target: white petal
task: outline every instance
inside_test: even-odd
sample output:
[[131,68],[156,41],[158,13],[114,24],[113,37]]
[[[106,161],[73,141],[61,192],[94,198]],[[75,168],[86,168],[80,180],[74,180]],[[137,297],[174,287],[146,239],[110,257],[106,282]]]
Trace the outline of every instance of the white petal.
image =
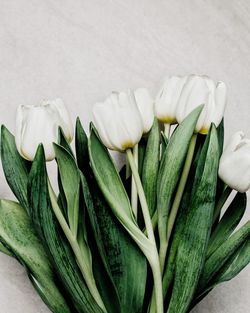
[[227,99],[227,90],[226,85],[222,82],[218,82],[215,92],[215,106],[216,104],[213,120],[214,124],[217,126],[219,125],[224,115]]
[[123,135],[122,142],[123,147],[132,147],[139,142],[142,136],[143,132],[143,124],[139,109],[136,103],[135,97],[133,92],[129,91],[127,94],[122,91],[119,95],[119,102],[120,104],[119,109],[120,109],[118,113],[120,117],[120,124],[121,134]]
[[181,92],[187,78],[186,76],[184,77],[177,76],[173,76],[165,79],[164,83],[158,94],[156,98],[155,105],[155,113],[158,119],[166,123],[175,123],[176,121],[176,114],[177,106]]
[[105,146],[106,146],[110,149],[115,150],[120,150],[119,138],[117,137],[116,120],[115,111],[113,107],[113,103],[109,97],[104,103],[97,103],[93,108],[94,125],[96,127],[100,137]]
[[196,75],[189,75],[186,80],[181,92],[179,100],[177,106],[176,112],[176,116],[178,123],[181,123],[185,118],[188,114],[187,113],[188,108],[187,107],[187,101],[191,91],[194,85],[196,77],[194,76]]
[[44,146],[46,160],[51,160],[55,157],[52,143],[57,141],[58,133],[58,124],[54,120],[54,116],[48,113],[47,109],[43,107],[34,107],[25,112],[27,113],[23,121],[22,135],[21,142],[21,154],[26,158],[33,161],[38,146],[41,142]]
[[245,137],[244,133],[242,131],[238,131],[231,137],[228,143],[225,147],[222,157],[227,154],[231,152],[234,152],[237,147],[240,143]]
[[146,133],[151,129],[153,123],[154,117],[154,112],[153,99],[150,94],[148,90],[145,88],[137,88],[134,93],[137,105],[139,109],[143,124],[143,132]]
[[22,138],[23,120],[23,113],[25,113],[25,110],[23,105],[19,105],[17,109],[16,116],[16,129],[15,140],[17,149],[20,154],[21,154],[21,142]]
[[232,152],[231,155],[226,158],[223,158],[220,160],[219,173],[220,178],[229,186],[234,189],[240,192],[246,192],[250,187],[250,161],[249,150],[248,153],[237,153]]
[[55,106],[57,110],[61,120],[60,123],[60,125],[65,135],[69,142],[71,142],[73,139],[74,131],[73,126],[69,113],[61,99],[57,98],[57,99],[53,101],[49,101],[51,104]]

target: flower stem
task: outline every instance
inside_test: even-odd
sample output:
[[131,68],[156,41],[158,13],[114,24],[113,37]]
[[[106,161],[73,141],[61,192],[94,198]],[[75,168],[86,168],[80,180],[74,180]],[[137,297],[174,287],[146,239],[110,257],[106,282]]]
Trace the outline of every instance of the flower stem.
[[[138,198],[137,189],[134,177],[132,174],[131,189],[131,204],[134,215],[136,220],[137,220],[138,206]],[[135,164],[137,169],[138,169],[138,144],[136,144],[133,149],[133,155]]]
[[171,125],[172,124],[164,123],[164,132],[165,136],[169,139],[170,135]]
[[213,219],[213,225],[219,216],[221,212],[221,210],[224,205],[226,201],[230,195],[232,191],[232,190],[228,185],[224,190],[220,198],[219,199],[215,208]]
[[57,203],[57,199],[55,194],[49,181],[48,182],[48,186],[50,198],[53,210],[56,217],[63,231],[71,246],[76,258],[77,263],[89,290],[96,302],[105,313],[108,313],[105,307],[99,292],[97,288],[92,269],[91,265],[90,265],[86,256],[88,254],[87,247],[85,247],[84,251],[80,247],[74,235],[70,229]]
[[156,302],[157,313],[163,313],[163,301],[162,282],[162,278],[161,274],[159,258],[156,243],[152,224],[149,211],[148,206],[142,185],[138,170],[134,161],[133,155],[131,149],[126,150],[127,156],[135,182],[137,189],[138,194],[140,201],[144,220],[148,238],[154,246],[151,256],[148,256],[148,260],[152,270],[154,282],[154,286]]
[[172,206],[169,217],[168,221],[167,232],[166,242],[161,245],[160,252],[160,259],[161,269],[163,273],[164,268],[165,260],[169,242],[173,228],[177,215],[180,204],[184,191],[190,170],[192,162],[196,144],[197,138],[197,134],[193,134],[189,147],[186,158],[182,173],[177,190]]

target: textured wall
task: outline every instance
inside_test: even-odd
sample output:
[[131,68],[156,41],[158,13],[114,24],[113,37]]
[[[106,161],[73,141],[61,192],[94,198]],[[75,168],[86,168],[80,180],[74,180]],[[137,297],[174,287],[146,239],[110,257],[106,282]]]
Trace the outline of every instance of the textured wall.
[[[19,103],[28,104],[39,103],[42,99],[62,97],[70,109],[73,119],[79,114],[86,128],[91,117],[91,106],[97,101],[104,99],[111,91],[145,86],[155,93],[164,75],[194,73],[207,74],[217,80],[225,80],[229,89],[229,100],[226,116],[227,137],[238,129],[242,129],[250,136],[249,120],[250,116],[250,60],[249,56],[250,46],[250,2],[243,0],[188,0],[149,0],[143,1],[123,0],[43,0],[0,0],[0,122],[5,124],[14,131],[15,110]],[[13,260],[0,254],[0,310],[4,313],[44,313],[48,311],[34,291],[26,277],[23,269]],[[197,313],[246,313],[250,306],[249,289],[250,283],[250,267],[241,273],[235,280],[217,288],[193,311]],[[11,197],[11,194],[0,171],[0,197]]]

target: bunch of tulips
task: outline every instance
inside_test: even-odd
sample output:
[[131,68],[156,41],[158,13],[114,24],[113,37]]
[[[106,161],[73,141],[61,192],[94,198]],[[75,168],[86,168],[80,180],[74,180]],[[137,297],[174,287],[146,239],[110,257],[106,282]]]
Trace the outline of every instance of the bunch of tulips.
[[[250,262],[250,221],[237,228],[245,212],[247,204],[246,192],[250,187],[250,140],[245,138],[243,132],[236,132],[224,149],[224,127],[223,120],[227,97],[226,85],[222,82],[216,83],[207,76],[190,75],[167,77],[155,100],[145,88],[113,93],[103,102],[96,103],[93,107],[93,120],[88,137],[78,117],[74,131],[68,111],[61,100],[46,101],[39,105],[20,105],[17,111],[15,138],[4,125],[1,130],[1,158],[5,177],[18,202],[0,199],[0,251],[17,259],[27,270],[28,276],[43,300],[53,313],[126,313],[184,313],[188,312],[217,285],[234,277]],[[52,186],[46,163],[55,159],[58,169],[57,186]],[[109,151],[114,150],[126,155],[124,164],[119,171]],[[70,145],[75,137],[75,146]]]

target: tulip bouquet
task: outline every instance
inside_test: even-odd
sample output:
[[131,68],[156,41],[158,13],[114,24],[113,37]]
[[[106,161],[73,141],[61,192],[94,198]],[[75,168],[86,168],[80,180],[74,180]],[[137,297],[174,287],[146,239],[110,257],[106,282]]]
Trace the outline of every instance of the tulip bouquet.
[[[246,210],[246,192],[250,187],[250,140],[245,139],[242,132],[236,133],[223,151],[224,133],[223,118],[226,101],[226,85],[222,82],[216,83],[206,76],[191,76],[167,78],[154,101],[145,88],[127,92],[112,93],[104,102],[98,103],[93,107],[93,120],[87,137],[79,118],[76,122],[74,150],[71,144],[73,137],[73,129],[68,113],[61,100],[48,101],[36,106],[20,106],[17,113],[17,126],[15,138],[3,125],[1,131],[1,159],[6,179],[18,202],[0,199],[0,250],[16,259],[26,268],[29,278],[44,302],[53,313],[128,313],[187,313],[217,285],[233,278],[250,262],[250,221],[237,228]],[[57,186],[52,184],[46,162],[55,159],[57,167]],[[119,171],[109,151],[114,150],[124,154],[126,160]]]

